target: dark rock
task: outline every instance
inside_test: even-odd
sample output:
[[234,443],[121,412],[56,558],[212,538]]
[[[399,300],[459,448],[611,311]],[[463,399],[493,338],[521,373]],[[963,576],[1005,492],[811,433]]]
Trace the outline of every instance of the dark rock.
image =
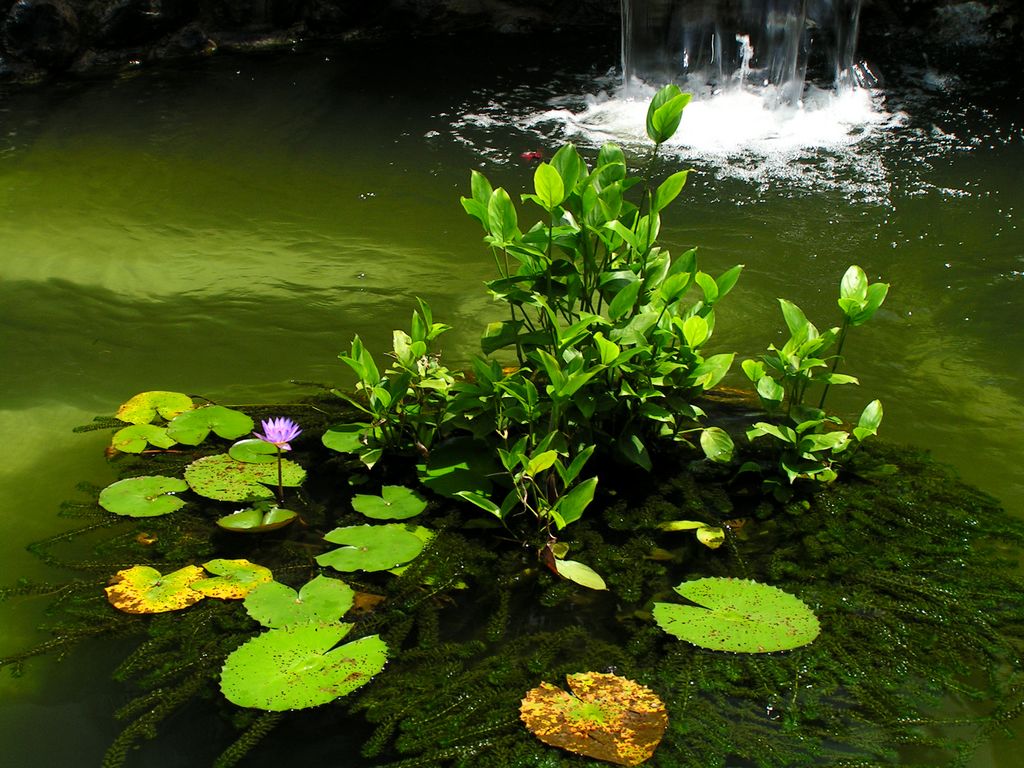
[[153,41],[178,28],[196,13],[196,3],[192,0],[117,0],[108,5],[100,20],[98,42],[107,47],[119,47],[136,45]]
[[62,69],[71,62],[79,48],[80,39],[78,18],[73,8],[63,0],[18,0],[10,10],[4,22],[0,36],[7,51],[14,56],[42,67],[53,69]]

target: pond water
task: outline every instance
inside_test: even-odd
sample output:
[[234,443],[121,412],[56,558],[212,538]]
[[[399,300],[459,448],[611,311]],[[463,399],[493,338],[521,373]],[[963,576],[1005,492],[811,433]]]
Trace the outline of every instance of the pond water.
[[[453,327],[443,352],[450,365],[473,354],[480,326],[497,312],[480,287],[493,267],[475,223],[459,207],[473,167],[513,191],[527,186],[534,170],[524,151],[550,152],[567,135],[589,150],[595,126],[575,117],[602,104],[619,56],[613,40],[588,48],[557,37],[523,52],[510,40],[449,40],[411,45],[397,58],[389,47],[369,44],[203,61],[176,69],[142,71],[112,80],[56,85],[0,97],[0,431],[9,443],[0,471],[0,582],[60,578],[25,550],[26,544],[73,526],[55,514],[80,481],[107,484],[114,474],[101,457],[107,433],[71,434],[71,429],[146,389],[181,390],[236,404],[287,401],[312,390],[290,380],[344,385],[350,381],[336,356],[357,332],[373,348],[382,349],[421,296]],[[832,323],[839,277],[851,262],[893,286],[882,313],[851,335],[845,352],[862,386],[835,393],[835,405],[849,417],[875,396],[885,403],[884,437],[926,448],[1021,516],[1024,491],[1020,438],[1024,431],[1024,324],[1020,304],[1024,287],[1024,126],[1019,89],[1000,83],[968,89],[950,73],[902,70],[868,108],[872,117],[859,140],[815,149],[706,150],[682,144],[661,158],[659,171],[695,167],[682,197],[665,215],[665,241],[674,251],[699,244],[705,269],[716,274],[734,263],[746,264],[740,284],[720,309],[715,347],[750,358],[782,336],[777,296],[795,300],[820,327]],[[109,716],[120,694],[104,682],[117,652],[85,668],[35,661],[24,679],[0,678],[0,732],[17,766],[96,765],[118,728]],[[36,642],[40,607],[30,602],[4,605],[0,653]],[[1001,742],[982,749],[973,766],[1016,766],[1016,755]]]

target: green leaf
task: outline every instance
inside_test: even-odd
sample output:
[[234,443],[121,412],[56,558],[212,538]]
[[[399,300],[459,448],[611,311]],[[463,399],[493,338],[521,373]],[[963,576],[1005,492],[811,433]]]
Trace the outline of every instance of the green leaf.
[[766,370],[763,362],[750,359],[746,359],[741,362],[741,367],[744,373],[750,381],[756,384],[760,379],[766,375]]
[[324,535],[325,541],[345,546],[317,556],[316,561],[319,565],[331,567],[339,571],[376,571],[387,570],[412,560],[419,555],[424,546],[423,541],[412,531],[413,526],[398,524],[362,525],[337,528]]
[[167,421],[194,407],[191,397],[183,393],[163,391],[149,391],[135,395],[119,407],[116,416],[119,420],[134,424],[150,424],[158,414]]
[[697,605],[685,605],[655,602],[653,612],[656,623],[668,633],[700,647],[713,650],[749,653],[764,653],[792,649],[811,643],[820,633],[819,622],[811,609],[798,598],[774,587],[753,581],[730,578],[706,578],[682,583],[675,588],[676,593]]
[[649,138],[656,144],[661,144],[673,136],[680,123],[682,111],[691,99],[691,94],[682,94],[677,85],[671,84],[662,88],[653,98],[648,109],[646,121],[646,128]]
[[682,329],[684,337],[688,345],[691,349],[695,349],[701,346],[709,337],[709,329],[707,321],[702,317],[698,315],[693,315],[684,321]]
[[525,475],[533,477],[550,468],[558,458],[558,452],[555,450],[547,450],[535,456],[531,457],[524,471]]
[[489,203],[493,191],[490,182],[483,173],[472,169],[471,174],[471,191],[472,199],[486,207]]
[[628,284],[615,295],[608,307],[608,315],[613,321],[619,319],[631,311],[636,303],[642,285],[640,281],[636,281]]
[[699,386],[706,391],[716,386],[726,376],[736,353],[723,353],[709,357],[695,367],[691,375],[695,385]]
[[296,512],[278,507],[274,502],[256,502],[253,506],[243,509],[220,518],[216,521],[218,526],[225,530],[241,533],[263,533],[279,529],[293,522],[299,516]]
[[770,376],[765,375],[757,381],[757,392],[760,397],[767,402],[775,404],[781,403],[785,395],[785,390],[777,381]]
[[807,332],[810,325],[802,310],[795,304],[785,299],[778,299],[778,300],[783,313],[784,319],[792,337],[797,338],[803,337]]
[[427,501],[414,491],[402,486],[382,486],[380,496],[358,494],[352,499],[352,508],[369,518],[378,519],[407,519],[420,514],[427,507]]
[[[223,501],[250,501],[273,498],[273,493],[267,485],[276,486],[278,481],[278,462],[253,464],[236,461],[225,453],[201,458],[191,463],[185,470],[185,479],[192,490],[208,498]],[[305,469],[285,458],[281,463],[283,486],[296,487],[301,485],[306,476]]]
[[591,477],[574,487],[559,499],[554,507],[556,524],[559,530],[579,519],[593,499],[598,482],[598,477]]
[[488,215],[491,234],[498,242],[498,246],[513,243],[518,232],[518,223],[516,211],[510,197],[504,188],[499,188],[492,193],[488,206]]
[[491,494],[492,484],[488,478],[498,470],[493,451],[489,450],[486,443],[467,437],[455,437],[444,441],[433,448],[425,465],[418,466],[420,482],[432,491],[443,496],[451,497],[457,495],[459,491],[475,491],[486,497]]
[[336,622],[353,606],[355,594],[352,588],[340,580],[318,575],[297,591],[276,581],[262,583],[247,594],[244,600],[244,607],[249,616],[266,628],[275,629],[289,625],[310,622]]
[[186,503],[172,494],[188,490],[188,484],[181,479],[162,476],[141,476],[118,481],[103,489],[99,495],[98,502],[101,507],[115,514],[136,518],[161,516],[174,512]]
[[561,175],[552,165],[542,162],[537,167],[534,174],[534,184],[537,197],[546,211],[551,212],[565,200],[566,192]]
[[233,440],[251,432],[254,426],[253,421],[247,414],[221,406],[206,406],[185,412],[175,417],[168,425],[166,434],[178,442],[188,445],[197,445],[203,442],[211,431],[223,438]]
[[728,463],[732,459],[734,444],[730,436],[722,428],[712,426],[701,430],[700,443],[705,455],[709,460],[719,463]]
[[690,170],[684,170],[673,174],[660,184],[655,192],[652,203],[654,211],[661,211],[675,199],[680,193],[687,180]]
[[381,671],[386,663],[388,650],[386,644],[375,634],[335,648],[353,625],[334,622],[317,622],[291,625],[267,631],[251,639],[229,655],[222,668],[220,686],[226,698],[237,706],[279,712],[313,707],[328,703],[359,688]]
[[869,286],[867,290],[867,299],[863,309],[850,318],[851,325],[856,326],[861,325],[872,317],[877,311],[884,301],[888,293],[889,285],[884,283],[874,283]]
[[725,541],[725,532],[721,527],[715,526],[704,526],[696,530],[696,537],[700,543],[711,549],[718,549]]
[[736,265],[725,272],[716,279],[716,284],[718,288],[718,298],[719,300],[730,292],[737,282],[744,265]]
[[278,454],[278,449],[276,445],[257,438],[239,440],[229,448],[228,455],[235,460],[247,463],[265,463],[276,462]]
[[176,444],[175,440],[168,436],[166,428],[148,423],[144,424],[137,424],[120,429],[112,436],[111,447],[116,450],[126,453],[140,454],[150,445],[156,448],[165,449],[169,448]]
[[332,450],[344,453],[358,453],[365,447],[364,438],[370,430],[370,425],[366,423],[351,423],[330,426],[324,433],[321,440],[324,445]]
[[618,345],[608,340],[604,336],[600,331],[594,334],[593,340],[598,350],[601,364],[608,366],[617,360],[621,350]]
[[574,145],[567,143],[560,148],[552,158],[551,164],[558,172],[563,183],[566,194],[571,194],[575,188],[580,177],[585,171],[585,164]]
[[854,437],[859,441],[876,434],[883,418],[883,409],[880,400],[876,399],[869,403],[862,412],[859,418],[856,426],[853,430]]
[[558,574],[567,579],[590,589],[602,591],[608,589],[602,577],[587,565],[573,560],[559,560],[555,559],[554,565]]
[[500,520],[503,516],[502,508],[492,502],[489,498],[478,492],[472,491],[464,490],[455,492],[455,496],[462,498],[480,508],[494,515]]
[[867,297],[868,280],[863,270],[858,265],[851,265],[841,279],[840,290],[840,297],[846,299],[852,299],[859,303],[863,303]]
[[652,463],[645,445],[638,435],[629,431],[619,439],[617,444],[620,452],[627,459],[648,471],[652,470]]

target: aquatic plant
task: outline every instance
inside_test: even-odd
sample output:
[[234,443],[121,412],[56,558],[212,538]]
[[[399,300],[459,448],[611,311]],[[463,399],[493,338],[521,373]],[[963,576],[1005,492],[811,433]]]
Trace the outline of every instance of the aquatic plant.
[[284,503],[283,461],[282,452],[291,450],[290,442],[301,434],[301,428],[291,419],[282,417],[275,419],[271,419],[261,422],[262,432],[253,432],[258,439],[276,448],[278,477],[277,490],[277,499],[280,504]]

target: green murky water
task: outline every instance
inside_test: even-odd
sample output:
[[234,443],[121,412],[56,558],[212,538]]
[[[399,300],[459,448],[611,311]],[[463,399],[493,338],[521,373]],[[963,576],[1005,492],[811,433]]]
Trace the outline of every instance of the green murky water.
[[[457,204],[474,166],[511,189],[525,186],[533,170],[518,154],[555,145],[551,128],[529,129],[522,118],[554,96],[579,93],[617,63],[613,46],[567,55],[565,40],[527,56],[492,42],[479,48],[464,42],[412,48],[401,57],[375,47],[213,60],[171,72],[147,72],[114,81],[66,85],[0,98],[0,432],[8,443],[0,471],[0,581],[51,576],[24,546],[71,525],[54,514],[82,479],[104,485],[113,475],[101,457],[105,434],[72,435],[70,429],[145,389],[177,389],[235,403],[272,402],[305,393],[291,378],[344,385],[347,375],[335,357],[356,333],[379,349],[421,296],[453,327],[444,353],[450,362],[473,352],[477,327],[495,311],[479,285],[492,271],[477,228]],[[739,175],[728,165],[690,157],[677,162],[701,170],[665,221],[669,246],[700,245],[709,272],[746,263],[741,283],[719,313],[718,349],[752,357],[778,336],[777,295],[791,298],[821,325],[830,321],[838,277],[854,261],[893,286],[884,311],[848,341],[848,357],[863,386],[839,394],[835,403],[853,412],[875,396],[886,404],[885,436],[926,447],[1003,501],[1013,515],[1024,513],[1021,437],[1024,432],[1024,232],[1017,226],[1024,212],[1024,129],[1019,92],[996,88],[980,93],[919,90],[907,76],[907,86],[893,86],[886,109],[903,115],[900,125],[878,132],[842,162],[801,160],[816,173]],[[89,670],[38,662],[25,680],[0,679],[0,731],[18,766],[93,765],[118,729],[109,716],[119,694],[102,683],[115,652]],[[35,640],[36,607],[4,606],[0,650],[8,651]],[[998,742],[983,750],[974,766],[1016,766],[1012,748]]]

